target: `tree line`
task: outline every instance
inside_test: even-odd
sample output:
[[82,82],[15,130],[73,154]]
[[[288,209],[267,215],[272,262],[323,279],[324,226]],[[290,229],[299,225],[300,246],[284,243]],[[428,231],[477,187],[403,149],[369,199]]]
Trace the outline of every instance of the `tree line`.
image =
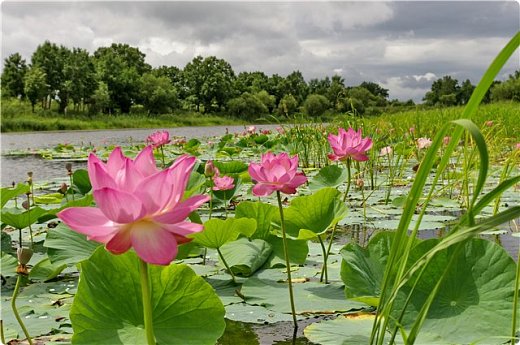
[[[39,103],[43,109],[50,109],[53,102],[57,102],[58,113],[65,113],[71,108],[78,112],[115,114],[133,111],[154,114],[172,113],[180,110],[204,113],[225,113],[248,120],[267,115],[288,116],[301,112],[311,116],[321,116],[327,111],[335,113],[349,112],[375,114],[385,108],[414,105],[412,100],[404,102],[389,99],[388,90],[373,82],[364,82],[357,86],[346,86],[344,78],[338,75],[305,81],[301,72],[297,70],[284,77],[277,74],[269,76],[260,71],[235,73],[228,62],[213,56],[206,57],[198,56],[181,68],[174,66],[162,66],[155,68],[145,62],[145,54],[138,49],[127,44],[115,43],[108,47],[100,47],[92,54],[81,48],[70,48],[46,41],[35,49],[29,65],[18,52],[5,59],[1,80],[2,97],[16,97],[26,99],[31,103],[33,111]],[[424,100],[429,105],[448,105],[465,104],[474,87],[467,79],[459,86],[457,81],[448,75],[433,83],[431,91],[426,94]],[[495,85],[488,99],[519,99],[518,84],[518,72],[507,81]]]

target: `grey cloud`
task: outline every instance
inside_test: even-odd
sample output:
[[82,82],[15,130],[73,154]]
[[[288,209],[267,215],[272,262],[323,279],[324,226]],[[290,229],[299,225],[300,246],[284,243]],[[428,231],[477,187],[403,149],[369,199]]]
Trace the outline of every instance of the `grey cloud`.
[[[92,52],[100,46],[118,42],[136,46],[146,53],[147,62],[154,66],[167,65],[183,67],[196,55],[215,55],[228,61],[236,72],[260,70],[268,74],[286,75],[295,70],[300,70],[306,79],[329,77],[338,71],[350,86],[368,80],[382,83],[391,89],[392,97],[420,99],[431,84],[431,80],[417,80],[412,76],[433,73],[439,77],[449,74],[460,80],[468,78],[475,84],[495,55],[519,27],[519,5],[515,2],[288,2],[281,3],[261,2],[144,2],[3,2],[2,7],[2,58],[19,51],[27,60],[38,45],[47,40],[70,47],[82,47]],[[501,73],[505,76],[518,68],[519,52]]]

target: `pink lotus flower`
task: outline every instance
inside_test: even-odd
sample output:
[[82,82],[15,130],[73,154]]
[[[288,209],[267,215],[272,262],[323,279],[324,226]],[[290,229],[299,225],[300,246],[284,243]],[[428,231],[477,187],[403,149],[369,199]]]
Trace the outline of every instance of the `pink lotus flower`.
[[451,139],[451,137],[449,136],[445,136],[443,139],[443,143],[444,145],[448,145],[450,143]]
[[169,132],[165,130],[161,131],[159,131],[155,132],[148,136],[146,142],[156,148],[167,144],[170,143]]
[[518,143],[517,143],[515,147],[516,147],[517,150],[520,150],[520,142]]
[[266,130],[261,130],[261,134],[268,135],[272,134],[271,133],[271,130],[265,129]]
[[285,129],[282,127],[276,127],[277,132],[281,135],[284,135],[285,133]]
[[255,133],[257,129],[256,126],[252,125],[253,126],[248,126],[247,129],[247,133],[252,134],[254,134]]
[[250,176],[256,183],[252,191],[255,196],[267,196],[271,194],[275,191],[280,191],[287,194],[295,194],[297,187],[307,182],[307,178],[302,172],[297,172],[298,166],[298,156],[291,157],[286,153],[281,153],[278,155],[269,152],[261,156],[261,163],[251,163],[248,169]]
[[121,254],[133,247],[137,254],[145,261],[152,264],[167,265],[176,257],[178,244],[190,241],[185,235],[203,230],[202,225],[185,221],[188,215],[208,200],[208,196],[198,195],[182,200],[189,177],[195,163],[195,157],[184,155],[180,157],[167,169],[159,171],[155,163],[152,146],[148,146],[140,152],[134,160],[125,157],[119,147],[115,148],[110,155],[106,164],[93,154],[90,154],[88,161],[88,170],[97,207],[70,207],[58,213],[58,217],[74,231],[87,235],[88,239],[106,244],[106,249],[115,254]]
[[490,127],[491,127],[495,124],[494,123],[492,120],[485,121],[485,126]]
[[422,137],[417,139],[417,145],[418,149],[422,149],[430,147],[432,145],[432,141],[428,138],[427,138]]
[[234,180],[232,177],[228,176],[224,176],[220,177],[217,173],[213,178],[214,185],[212,189],[216,191],[221,191],[230,190],[234,188]]
[[362,138],[361,131],[360,128],[357,132],[350,128],[346,132],[344,128],[339,128],[338,136],[329,133],[328,140],[335,154],[328,154],[329,159],[336,161],[340,160],[343,161],[351,158],[357,161],[365,161],[369,159],[365,152],[371,148],[373,143],[370,138]]
[[388,146],[384,147],[380,150],[380,156],[385,156],[393,154],[393,150],[392,147]]

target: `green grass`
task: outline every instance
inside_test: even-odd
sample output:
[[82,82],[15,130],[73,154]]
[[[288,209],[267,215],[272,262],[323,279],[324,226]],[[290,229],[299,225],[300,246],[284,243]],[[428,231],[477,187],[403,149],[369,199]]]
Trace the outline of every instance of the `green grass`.
[[90,116],[86,114],[70,112],[66,115],[58,114],[54,111],[40,109],[38,105],[35,113],[32,113],[29,102],[22,102],[18,100],[2,100],[2,105],[1,132],[45,131],[58,130],[81,130],[104,129],[139,128],[146,128],[194,126],[235,125],[245,124],[244,121],[231,117],[193,113],[166,114],[153,116],[149,116],[145,114],[120,114],[116,115],[98,114]]

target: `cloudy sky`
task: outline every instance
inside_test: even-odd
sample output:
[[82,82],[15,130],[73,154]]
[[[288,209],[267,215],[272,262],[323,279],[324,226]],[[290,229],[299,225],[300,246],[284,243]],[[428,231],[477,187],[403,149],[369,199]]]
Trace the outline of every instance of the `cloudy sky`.
[[[389,89],[391,98],[421,100],[434,79],[450,74],[460,81],[468,78],[475,84],[497,53],[520,28],[520,2],[513,1],[411,2],[177,2],[170,1],[156,2],[83,2],[3,1],[2,6],[2,59],[17,51],[30,62],[30,56],[39,44],[46,40],[70,47],[81,47],[93,52],[99,47],[115,43],[125,43],[137,47],[146,54],[146,61],[153,66],[172,65],[182,68],[197,55],[207,56],[214,55],[229,62],[235,72],[260,70],[269,75],[276,73],[284,76],[295,70],[301,70],[306,80],[339,74],[344,77],[347,85],[356,85],[363,81],[374,81]],[[520,56],[518,51],[499,76],[503,79],[519,67]]]

